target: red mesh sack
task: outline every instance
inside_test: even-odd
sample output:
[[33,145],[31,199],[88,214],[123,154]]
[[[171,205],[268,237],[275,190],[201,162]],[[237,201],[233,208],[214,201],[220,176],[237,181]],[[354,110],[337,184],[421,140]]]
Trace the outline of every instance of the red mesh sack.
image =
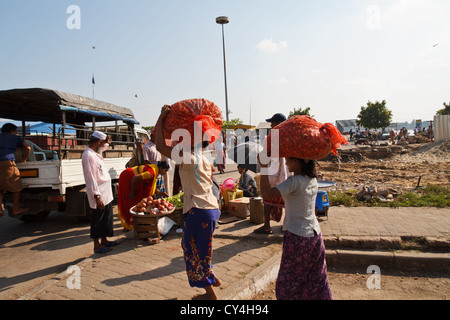
[[171,106],[170,111],[164,122],[164,135],[166,139],[171,139],[173,132],[178,129],[185,129],[190,132],[192,145],[194,144],[194,123],[198,121],[202,121],[202,134],[207,133],[210,143],[214,142],[222,128],[223,122],[223,117],[219,108],[212,102],[205,99],[191,99],[178,102]]
[[[337,156],[337,149],[343,144],[348,144],[348,141],[342,135],[336,127],[330,123],[323,124],[318,122],[313,118],[309,116],[295,116],[290,119],[282,123],[277,127],[279,134],[279,157],[289,157],[313,160],[320,160],[332,153]],[[271,144],[273,132],[271,133],[266,140],[266,150],[271,154]]]

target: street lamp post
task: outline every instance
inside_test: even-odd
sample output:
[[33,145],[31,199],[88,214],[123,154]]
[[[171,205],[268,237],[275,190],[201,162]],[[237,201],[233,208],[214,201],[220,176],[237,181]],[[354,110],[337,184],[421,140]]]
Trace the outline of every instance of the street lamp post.
[[225,89],[226,111],[226,121],[229,122],[229,116],[228,99],[227,80],[226,67],[226,63],[225,44],[224,29],[224,25],[229,23],[229,18],[224,16],[222,16],[216,18],[216,23],[222,25],[222,32],[223,48],[224,68]]

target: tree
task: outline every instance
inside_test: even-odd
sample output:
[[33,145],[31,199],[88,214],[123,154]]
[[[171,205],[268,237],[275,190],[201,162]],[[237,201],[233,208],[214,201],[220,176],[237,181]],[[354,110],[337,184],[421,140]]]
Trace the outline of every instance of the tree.
[[448,104],[444,102],[444,104],[443,102],[444,108],[440,110],[438,110],[436,114],[439,115],[450,115],[450,101]]
[[294,106],[294,111],[289,113],[289,119],[297,115],[307,115],[313,117],[315,117],[310,115],[310,110],[311,110],[308,106],[305,110],[301,110],[303,109],[301,108],[296,109]]
[[225,130],[230,127],[237,126],[235,125],[243,124],[243,121],[239,119],[231,119],[233,120],[228,121],[230,122],[224,121],[222,126],[222,130]]
[[358,126],[362,126],[365,128],[370,129],[385,128],[389,126],[392,120],[392,111],[388,110],[386,106],[386,102],[384,99],[382,102],[376,101],[373,104],[370,100],[367,104],[367,107],[361,107],[361,111],[358,116],[358,118],[356,122]]
[[147,131],[150,132],[154,129],[154,126],[144,126],[141,128]]

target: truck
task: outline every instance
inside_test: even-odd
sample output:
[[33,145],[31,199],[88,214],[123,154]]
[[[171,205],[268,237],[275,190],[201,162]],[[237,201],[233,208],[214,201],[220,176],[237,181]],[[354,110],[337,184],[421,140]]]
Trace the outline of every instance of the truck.
[[[18,148],[15,153],[16,161],[24,188],[21,193],[21,206],[31,209],[21,219],[25,221],[38,221],[45,220],[51,211],[65,212],[68,216],[75,216],[85,220],[90,218],[90,211],[85,189],[85,183],[82,166],[82,154],[88,145],[90,136],[96,131],[102,131],[111,137],[112,143],[103,154],[105,164],[111,176],[113,192],[116,197],[118,190],[118,178],[133,155],[136,139],[140,138],[146,143],[150,138],[148,131],[138,127],[139,123],[135,118],[132,110],[105,102],[54,90],[37,88],[0,91],[0,118],[19,122],[18,131],[32,150],[26,162],[21,162],[24,153]],[[5,209],[9,211],[12,207],[12,194],[5,194],[4,199]],[[38,131],[33,132],[32,128],[35,123],[43,123],[49,132]]]

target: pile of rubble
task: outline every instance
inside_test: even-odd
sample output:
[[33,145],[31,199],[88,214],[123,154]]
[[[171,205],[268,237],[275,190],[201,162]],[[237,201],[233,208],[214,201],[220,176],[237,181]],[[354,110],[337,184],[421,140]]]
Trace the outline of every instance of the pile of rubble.
[[392,202],[397,195],[401,194],[401,193],[394,189],[388,189],[378,190],[378,188],[374,185],[370,185],[372,186],[363,186],[362,190],[355,196],[359,201],[370,201],[374,198],[376,198],[382,202]]
[[417,144],[432,143],[433,141],[427,137],[421,134],[416,134],[416,135],[408,137],[408,142],[411,144]]
[[418,144],[424,144],[431,143],[434,141],[433,140],[421,134],[417,134],[413,136],[403,137],[399,138],[397,142],[397,145]]

